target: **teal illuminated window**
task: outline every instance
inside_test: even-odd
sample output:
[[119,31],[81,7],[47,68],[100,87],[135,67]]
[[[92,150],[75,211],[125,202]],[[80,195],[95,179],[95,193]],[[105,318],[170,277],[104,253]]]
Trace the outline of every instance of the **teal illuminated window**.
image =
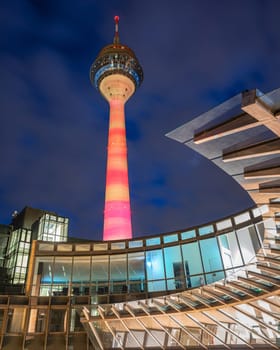
[[214,230],[213,225],[207,225],[209,226],[200,227],[199,230],[199,235],[206,235],[214,232]]
[[196,234],[195,230],[189,230],[191,231],[182,232],[181,235],[181,239],[184,240],[188,239],[193,238],[197,235]]
[[187,278],[187,283],[188,287],[193,287],[192,281],[191,280],[189,276],[200,274],[203,272],[202,264],[198,242],[193,242],[191,243],[182,245],[183,262],[185,270],[185,274]]
[[164,243],[169,243],[178,241],[178,235],[176,234],[171,234],[173,235],[163,236],[163,239]]
[[159,245],[160,243],[160,237],[154,237],[152,238],[146,239],[146,246],[148,246]]
[[203,264],[205,272],[209,272],[223,269],[220,252],[217,242],[216,238],[214,237],[212,238],[206,239],[199,241],[200,245]]
[[168,247],[164,248],[165,272],[166,270],[167,286],[168,290],[179,289],[184,287],[185,286],[185,282],[184,267],[182,263],[182,259],[181,255],[180,246],[171,246],[173,247]]
[[[146,254],[146,268],[148,283],[148,290],[150,291],[154,291],[165,290],[165,280],[164,267],[162,250],[158,248],[158,250],[147,251]],[[149,281],[155,280],[159,280],[161,279],[163,280],[155,282],[151,282]]]
[[108,267],[109,258],[108,255],[98,255],[96,256],[92,256],[92,269],[91,280],[96,282],[100,281],[105,282],[103,281],[108,281],[109,278]]

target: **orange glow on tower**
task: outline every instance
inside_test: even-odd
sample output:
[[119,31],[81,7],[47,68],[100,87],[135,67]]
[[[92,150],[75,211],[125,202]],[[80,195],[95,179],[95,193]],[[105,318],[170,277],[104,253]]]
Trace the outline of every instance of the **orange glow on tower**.
[[132,237],[131,214],[129,188],[127,158],[127,150],[125,120],[125,103],[140,85],[143,79],[143,71],[133,51],[127,46],[120,44],[118,28],[119,17],[115,15],[115,34],[113,44],[107,46],[103,48],[94,62],[91,67],[90,77],[93,84],[98,89],[109,104],[110,109],[107,162],[105,201],[104,219],[103,240],[128,239]]

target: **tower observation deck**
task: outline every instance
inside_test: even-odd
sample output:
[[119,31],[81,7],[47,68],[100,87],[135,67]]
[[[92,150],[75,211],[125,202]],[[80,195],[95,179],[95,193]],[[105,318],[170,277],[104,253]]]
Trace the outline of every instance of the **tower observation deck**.
[[100,52],[90,69],[90,78],[92,83],[108,102],[110,107],[107,162],[106,181],[103,240],[128,239],[132,237],[131,216],[128,175],[127,156],[127,148],[125,122],[125,103],[133,94],[143,81],[143,71],[133,51],[128,47],[120,43],[118,27],[119,17],[115,15],[115,33],[113,43],[104,47]]

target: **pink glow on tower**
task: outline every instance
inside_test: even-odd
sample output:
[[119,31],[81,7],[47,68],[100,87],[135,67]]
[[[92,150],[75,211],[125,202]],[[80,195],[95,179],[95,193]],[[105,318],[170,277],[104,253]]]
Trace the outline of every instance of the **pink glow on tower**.
[[91,68],[91,80],[108,102],[110,107],[109,126],[106,181],[104,221],[103,240],[108,240],[127,239],[132,238],[132,232],[129,188],[127,158],[127,150],[125,120],[125,103],[140,85],[143,79],[143,73],[135,55],[131,49],[121,44],[120,45],[118,29],[119,17],[115,15],[115,30],[114,43],[103,48]]
[[110,113],[107,162],[106,186],[105,197],[104,223],[103,240],[112,240],[132,237],[131,214],[129,192],[128,170],[127,163],[127,149],[125,123],[124,102],[122,98],[115,98],[110,100]]

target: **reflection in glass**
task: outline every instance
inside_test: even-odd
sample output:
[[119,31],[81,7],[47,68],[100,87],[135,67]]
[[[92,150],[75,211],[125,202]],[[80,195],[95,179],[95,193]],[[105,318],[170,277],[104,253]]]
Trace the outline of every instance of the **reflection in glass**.
[[200,237],[201,236],[206,235],[214,232],[214,228],[213,225],[209,225],[207,226],[201,227],[198,229]]
[[136,253],[132,253],[128,254],[128,277],[130,284],[130,292],[140,292],[144,290],[145,271],[144,256],[144,252],[138,252]]
[[[148,281],[154,280],[163,279],[165,278],[164,269],[162,249],[158,249],[158,250],[147,251],[146,254],[146,265],[147,277]],[[158,281],[158,282],[151,283],[153,282],[148,282],[148,290],[151,291],[165,290],[165,281]],[[162,288],[164,289],[159,289]]]
[[201,274],[203,271],[200,253],[198,242],[193,242],[191,243],[182,245],[183,260],[184,264],[186,279],[187,287],[189,288],[194,286],[193,281],[190,277],[190,276],[198,274]]
[[209,272],[223,269],[220,253],[216,238],[215,237],[203,240],[200,241],[200,243],[201,253],[205,272]]
[[69,284],[71,281],[72,261],[72,257],[68,257],[64,258],[60,257],[56,257],[55,262],[53,266],[49,272],[50,274],[51,272],[53,281],[52,290],[52,295],[68,295],[68,288]]
[[[254,245],[257,244],[257,239],[255,230],[250,230],[250,232],[248,227],[246,227],[246,228],[238,230],[237,231],[237,235],[244,262],[245,263],[247,263],[254,260],[255,258],[255,249]],[[251,235],[254,239],[255,244],[253,244],[252,240],[251,239]],[[255,239],[254,237],[255,234]]]
[[189,230],[191,231],[186,231],[181,233],[181,239],[184,240],[188,239],[193,238],[196,236],[196,231],[194,230]]
[[127,263],[126,259],[127,255],[125,254],[118,254],[116,255],[111,255],[110,258],[110,280],[112,284],[112,292],[115,293],[122,293],[127,291]]
[[101,281],[108,281],[109,277],[108,270],[108,262],[109,258],[108,255],[101,255],[99,256],[93,256],[92,259],[92,275],[91,280],[96,282]]
[[90,281],[90,266],[91,260],[89,256],[85,257],[74,257],[73,268],[73,273],[72,282],[75,283],[89,283]]
[[220,245],[221,255],[225,269],[229,269],[229,268],[242,265],[242,259],[238,245],[235,233],[231,232],[226,234],[218,236],[219,243]]
[[172,278],[174,279],[168,281],[168,290],[184,288],[185,284],[184,267],[182,263],[182,259],[181,255],[180,246],[171,246],[173,247],[168,247],[164,248],[165,269],[166,273],[166,278],[168,279]]
[[221,280],[225,277],[223,271],[219,271],[221,272],[209,273],[211,274],[206,274],[206,284],[214,283],[215,282]]

